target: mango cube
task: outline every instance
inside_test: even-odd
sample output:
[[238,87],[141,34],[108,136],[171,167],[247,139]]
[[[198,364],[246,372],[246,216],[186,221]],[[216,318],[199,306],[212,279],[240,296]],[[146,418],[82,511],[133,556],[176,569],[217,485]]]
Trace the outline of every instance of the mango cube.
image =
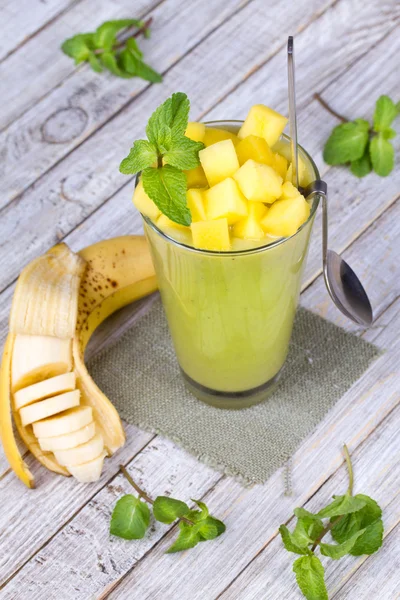
[[161,212],[155,204],[146,193],[144,189],[142,181],[139,181],[138,185],[136,186],[132,200],[137,209],[144,215],[147,216],[153,220],[156,220],[160,216]]
[[194,141],[201,142],[204,140],[206,127],[203,123],[195,122],[189,122],[184,135]]
[[[299,183],[302,187],[306,187],[310,183],[312,179],[304,162],[300,156],[298,158],[298,179]],[[286,181],[293,182],[293,169],[291,162],[288,168],[287,173],[285,179]]]
[[288,166],[288,162],[286,158],[278,153],[275,153],[274,156],[274,165],[273,165],[275,169],[279,174],[282,178],[284,180],[285,180],[287,172]]
[[160,215],[156,222],[157,227],[163,231],[167,229],[172,229],[185,230],[189,229],[186,226],[179,224],[169,219],[166,215],[162,214]]
[[205,173],[207,179],[210,186],[213,186],[220,182],[224,179],[233,175],[239,168],[239,163],[232,140],[228,139],[214,144],[200,151],[199,154],[200,161]]
[[208,182],[203,169],[201,165],[189,170],[185,171],[187,182],[187,188],[204,187],[208,187]]
[[288,121],[287,118],[270,108],[261,104],[252,106],[241,128],[238,133],[238,137],[241,139],[245,138],[250,135],[254,135],[264,138],[269,146],[272,147],[279,139]]
[[297,197],[300,193],[298,189],[291,183],[291,182],[287,181],[282,185],[282,193],[280,199],[288,199]]
[[229,225],[235,223],[248,214],[248,203],[238,187],[234,179],[228,177],[219,183],[204,192],[206,208],[207,218],[211,220],[215,219],[226,218]]
[[264,218],[262,219],[261,224],[265,232],[268,234],[280,237],[288,237],[295,234],[301,225],[308,219],[310,212],[310,207],[303,196],[299,194],[295,198],[279,200],[272,204]]
[[238,137],[233,133],[227,130],[209,127],[205,127],[205,135],[203,140],[202,140],[206,147],[222,141],[230,139],[235,146],[239,142]]
[[281,196],[282,183],[282,179],[271,166],[258,163],[250,159],[235,173],[234,178],[246,198],[250,201],[271,203]]
[[188,189],[186,194],[188,206],[191,212],[192,220],[194,222],[207,220],[204,199],[204,190],[195,189]]
[[[252,159],[256,162],[266,164],[270,166],[274,166],[275,162],[274,154],[268,145],[264,138],[253,135],[249,135],[240,141],[236,147],[236,151],[240,165],[243,165],[247,160]],[[286,168],[283,176],[284,178],[286,174]]]
[[228,223],[226,218],[223,218],[212,221],[200,221],[192,223],[191,226],[193,242],[194,247],[208,250],[221,251],[225,251],[231,248]]
[[233,231],[233,235],[238,238],[247,239],[259,240],[265,237],[265,234],[260,222],[265,215],[268,209],[262,203],[252,202],[249,205],[249,215],[234,225]]

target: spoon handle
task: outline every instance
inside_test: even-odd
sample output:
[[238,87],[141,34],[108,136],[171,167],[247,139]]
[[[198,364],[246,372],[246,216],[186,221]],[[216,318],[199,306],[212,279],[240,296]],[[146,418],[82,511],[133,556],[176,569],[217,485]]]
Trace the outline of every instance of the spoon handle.
[[293,36],[289,36],[288,39],[287,51],[288,69],[288,86],[289,108],[289,120],[291,144],[292,170],[292,183],[297,188],[299,187],[298,174],[298,153],[297,130],[296,98],[295,89],[294,55],[294,43]]

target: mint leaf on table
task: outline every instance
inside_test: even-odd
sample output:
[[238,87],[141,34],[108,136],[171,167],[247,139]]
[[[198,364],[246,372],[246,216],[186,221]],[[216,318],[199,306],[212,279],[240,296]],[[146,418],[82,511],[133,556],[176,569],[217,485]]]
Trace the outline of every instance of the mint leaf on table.
[[164,496],[160,496],[155,499],[153,506],[153,512],[155,519],[163,523],[167,524],[171,524],[177,519],[185,515],[189,512],[189,508],[187,504],[179,500]]
[[369,123],[362,119],[357,119],[353,122],[344,123],[335,127],[332,132],[324,148],[324,159],[328,164],[333,165],[343,164],[347,162],[357,160],[363,156],[368,140]]
[[308,542],[302,545],[300,545],[294,540],[293,535],[285,525],[281,525],[279,529],[280,534],[284,545],[286,550],[290,552],[302,555],[308,555]]
[[180,529],[178,537],[175,541],[169,548],[166,553],[173,553],[178,552],[195,547],[200,541],[199,526],[197,525],[190,525],[186,523],[181,521],[179,524],[179,529]]
[[324,525],[321,519],[317,518],[317,519],[310,517],[303,517],[298,519],[292,536],[294,543],[295,543],[301,546],[308,545],[316,540],[320,536],[324,529]]
[[360,530],[353,534],[353,536],[349,538],[340,544],[332,544],[320,543],[319,547],[322,554],[335,560],[339,559],[350,553],[354,546],[358,538],[363,534],[365,530]]
[[366,504],[365,500],[356,496],[351,496],[346,494],[341,496],[334,496],[333,502],[326,506],[326,507],[319,511],[318,516],[321,518],[329,518],[337,516],[340,516],[355,512],[363,508]]
[[198,522],[202,520],[206,520],[209,515],[209,512],[207,507],[205,503],[201,502],[202,501],[192,499],[192,502],[194,502],[199,506],[200,510],[190,510],[185,516],[190,520],[194,522]]
[[[149,38],[149,26],[152,20],[145,21],[134,19],[124,19],[105,22],[97,28],[95,32],[78,34],[64,41],[61,48],[64,53],[74,59],[76,64],[87,61],[95,72],[102,72],[104,67],[116,76],[127,79],[135,76],[154,83],[162,82],[162,76],[143,61],[143,55],[134,37],[142,34]],[[129,33],[132,27],[138,28],[133,36],[123,39],[117,37],[122,32]]]
[[219,536],[223,534],[226,530],[225,524],[221,521],[211,516],[209,516],[199,522],[199,527],[198,531],[200,536],[200,541],[205,541],[214,539]]
[[363,156],[357,160],[351,161],[350,169],[353,174],[358,177],[361,178],[365,176],[370,173],[372,169],[372,165],[370,155],[369,142],[365,149]]
[[320,560],[314,555],[310,556],[305,556],[301,557],[294,562],[293,568],[299,588],[307,599],[308,600],[328,600],[328,595],[324,579],[324,569]]
[[391,99],[388,95],[383,95],[377,100],[376,104],[373,120],[374,131],[378,132],[382,132],[386,131],[390,127],[392,123],[399,113],[398,107],[396,105]]
[[110,529],[110,533],[116,536],[129,540],[143,538],[149,526],[150,520],[150,511],[148,505],[129,493],[118,500],[112,514]]
[[376,173],[382,177],[388,176],[394,167],[394,150],[393,146],[388,139],[386,139],[384,132],[381,132],[371,140],[370,147],[370,155],[373,168]]
[[146,168],[142,174],[142,180],[144,189],[146,193],[155,203],[161,212],[173,221],[179,224],[187,226],[191,224],[191,214],[186,202],[186,192],[187,188],[186,177],[183,172],[169,165],[166,165],[160,168]]

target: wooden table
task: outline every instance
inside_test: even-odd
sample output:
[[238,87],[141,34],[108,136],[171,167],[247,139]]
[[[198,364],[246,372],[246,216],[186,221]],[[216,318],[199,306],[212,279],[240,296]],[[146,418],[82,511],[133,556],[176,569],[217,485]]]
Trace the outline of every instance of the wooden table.
[[[291,521],[292,508],[303,504],[312,511],[346,488],[346,472],[340,450],[346,440],[354,457],[357,490],[374,496],[384,509],[385,539],[383,547],[376,556],[345,559],[329,564],[327,579],[331,599],[388,600],[400,598],[399,487],[400,475],[399,400],[400,318],[400,232],[400,167],[385,180],[373,174],[359,181],[344,168],[329,168],[322,160],[323,143],[337,121],[313,96],[316,91],[335,109],[349,117],[371,117],[376,99],[383,92],[399,101],[400,4],[395,0],[229,0],[117,0],[49,0],[45,2],[3,0],[1,11],[0,65],[2,86],[0,118],[1,133],[0,262],[0,335],[3,344],[14,283],[23,265],[62,239],[75,250],[104,238],[141,231],[140,218],[131,205],[132,181],[118,173],[118,165],[133,140],[143,136],[145,123],[153,109],[173,91],[184,90],[191,98],[191,119],[243,118],[251,105],[260,101],[287,112],[285,46],[288,33],[296,36],[300,138],[317,163],[330,188],[330,244],[352,264],[369,291],[377,319],[367,332],[344,319],[330,302],[321,277],[320,222],[316,222],[301,304],[387,350],[342,398],[293,456],[292,497],[284,496],[284,468],[274,474],[266,484],[248,489],[202,464],[169,441],[126,425],[127,443],[106,465],[101,481],[88,486],[48,473],[28,455],[27,461],[37,480],[36,490],[26,490],[9,470],[2,453],[0,457],[1,502],[0,521],[0,599],[83,600],[104,598],[150,600],[279,600],[300,598],[291,569],[291,561],[277,536],[278,524]],[[164,555],[177,528],[155,524],[146,540],[130,543],[108,536],[109,517],[116,500],[130,488],[117,470],[122,461],[151,495],[168,494],[184,499],[205,498],[213,513],[223,518],[229,528],[223,537],[180,555]],[[152,38],[142,43],[148,62],[165,75],[161,86],[95,74],[85,65],[76,66],[58,50],[62,41],[75,33],[93,29],[104,20],[152,15],[154,19]],[[97,351],[130,324],[138,307],[127,307],[97,339]],[[394,141],[398,152],[400,135]]]

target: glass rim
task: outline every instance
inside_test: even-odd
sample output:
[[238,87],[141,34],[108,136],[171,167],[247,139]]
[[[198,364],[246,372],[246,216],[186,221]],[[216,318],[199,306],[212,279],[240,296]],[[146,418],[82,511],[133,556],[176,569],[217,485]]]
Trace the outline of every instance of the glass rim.
[[[261,246],[246,249],[222,251],[202,249],[194,247],[179,241],[168,235],[163,231],[157,227],[155,223],[147,216],[140,213],[145,223],[149,226],[161,237],[177,246],[194,253],[213,256],[235,256],[259,253],[276,247],[287,242],[297,236],[310,222],[313,218],[317,210],[321,196],[317,192],[313,196],[313,202],[308,219],[303,223],[295,233],[288,237],[282,237]],[[309,161],[315,173],[315,179],[320,179],[319,171],[313,159],[302,146],[298,144],[299,151],[304,154]],[[241,120],[221,120],[217,120],[204,122],[205,125],[228,124],[243,124]],[[290,135],[282,134],[280,139],[284,139],[290,142]],[[135,175],[135,187],[138,185],[140,172]]]

